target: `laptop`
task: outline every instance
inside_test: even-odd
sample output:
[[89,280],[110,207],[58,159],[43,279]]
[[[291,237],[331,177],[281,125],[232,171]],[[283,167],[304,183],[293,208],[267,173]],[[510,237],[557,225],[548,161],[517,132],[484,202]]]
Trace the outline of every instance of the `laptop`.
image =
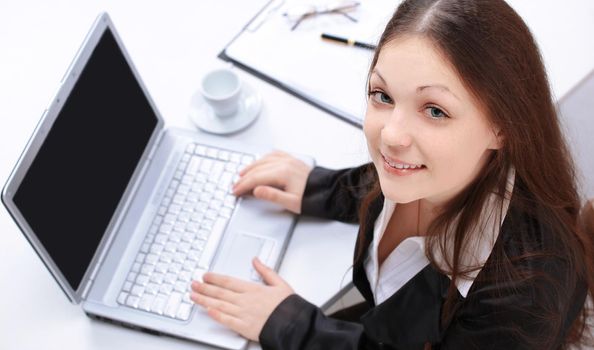
[[[192,304],[189,298],[189,286],[192,280],[199,280],[207,270],[261,283],[251,264],[251,259],[257,256],[270,267],[278,268],[296,222],[294,215],[273,204],[250,197],[235,198],[230,190],[239,170],[270,150],[188,130],[164,128],[164,121],[147,91],[108,15],[104,13],[98,17],[66,73],[57,94],[45,111],[3,189],[2,200],[15,222],[72,303],[81,304],[86,314],[93,318],[158,334],[164,334],[230,349],[245,349],[247,340],[210,319],[202,308]],[[302,157],[312,165],[314,159]]]

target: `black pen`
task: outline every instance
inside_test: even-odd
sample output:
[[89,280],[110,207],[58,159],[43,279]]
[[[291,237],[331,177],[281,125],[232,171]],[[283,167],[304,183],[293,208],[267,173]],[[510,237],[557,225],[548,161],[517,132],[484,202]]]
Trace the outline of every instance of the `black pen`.
[[371,44],[360,42],[352,39],[344,38],[324,33],[320,35],[322,39],[338,42],[346,44],[350,46],[354,46],[372,50],[376,50],[376,46]]

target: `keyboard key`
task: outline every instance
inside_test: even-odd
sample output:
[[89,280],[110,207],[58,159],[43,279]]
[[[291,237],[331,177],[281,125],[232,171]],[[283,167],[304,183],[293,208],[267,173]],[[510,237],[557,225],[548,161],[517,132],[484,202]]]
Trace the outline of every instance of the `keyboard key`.
[[131,272],[128,274],[127,281],[134,282],[137,276],[137,273]]
[[[191,261],[197,262],[202,254],[202,250],[204,249],[205,241],[197,241],[193,243],[192,247],[193,249],[188,252],[187,258]],[[194,248],[195,245],[198,245],[199,247]]]
[[165,215],[163,220],[164,224],[168,224],[169,225],[174,224],[177,218],[175,214],[171,213],[169,213]]
[[150,294],[155,295],[158,293],[160,285],[152,282],[148,284],[147,285],[145,288],[145,294]]
[[199,263],[199,267],[207,269],[210,265],[223,234],[225,228],[228,220],[222,218],[218,218],[214,223],[211,232],[210,236],[202,253]]
[[[155,268],[155,264],[158,262],[159,257],[153,254],[150,254],[150,261],[149,261],[144,265],[143,265],[141,269],[141,273],[145,275],[151,275]],[[147,260],[149,260],[148,258],[147,256]]]
[[180,304],[176,317],[178,319],[183,320],[185,321],[189,319],[192,309],[193,305],[190,303],[185,302]]
[[186,254],[181,252],[176,252],[173,257],[173,261],[177,263],[182,264],[186,259]]
[[138,307],[143,310],[147,311],[151,311],[150,310],[155,298],[155,295],[148,294],[144,294],[140,299]]
[[168,316],[173,318],[177,315],[177,311],[181,303],[182,298],[182,294],[181,293],[173,292],[170,296],[168,301],[165,307],[164,314]]
[[[167,272],[169,267],[169,262],[161,262],[156,265],[155,270],[158,274],[159,273],[163,274]],[[161,282],[163,281],[159,282],[157,283],[163,283]],[[154,274],[153,275],[154,277]]]
[[211,182],[218,183],[223,172],[225,168],[225,162],[219,161],[214,161],[214,163],[211,169],[209,174],[208,179]]
[[117,300],[118,303],[121,304],[125,304],[126,302],[126,300],[129,294],[125,292],[121,292],[118,297]]
[[164,248],[164,246],[159,244],[153,244],[150,249],[150,252],[153,254],[159,255],[163,252]]
[[[195,233],[191,232],[185,232],[182,236],[181,240],[182,242],[186,242],[191,244],[195,238]],[[187,229],[188,231],[188,228]]]
[[144,288],[143,286],[135,285],[132,289],[130,293],[131,295],[139,297],[144,293]]
[[154,313],[161,314],[159,315],[163,314],[163,311],[167,302],[167,297],[159,294],[155,298],[151,307],[151,311]]
[[[198,259],[192,260],[187,259],[183,264],[182,269],[191,272],[195,269],[197,260]],[[181,279],[183,278],[179,277],[177,278]],[[183,274],[183,271],[182,272]],[[181,274],[180,275],[181,277]]]
[[140,249],[140,253],[141,252],[145,254],[149,253],[150,245],[146,243],[143,243]]
[[177,275],[173,273],[167,273],[165,276],[164,282],[171,285],[174,284],[177,279]]
[[155,239],[155,243],[161,244],[165,244],[166,243],[168,239],[168,235],[164,234],[165,233],[160,233],[156,235]]
[[241,164],[243,165],[247,165],[253,162],[256,159],[252,156],[248,155],[243,155],[241,159]]
[[137,308],[140,300],[140,298],[136,296],[130,295],[127,299],[126,301],[126,305],[131,307],[133,308]]
[[186,147],[186,148],[185,152],[189,154],[192,154],[194,152],[195,148],[195,144],[191,143],[189,143]]
[[198,268],[193,272],[192,276],[192,280],[195,281],[203,282],[202,276],[208,271],[205,269]]
[[210,231],[205,229],[202,229],[197,232],[197,238],[203,240],[207,240],[210,234]]
[[187,282],[179,281],[178,281],[175,283],[174,290],[181,293],[185,293],[188,289],[189,286]]
[[192,214],[191,219],[193,222],[200,223],[204,218],[204,213],[198,212],[194,212],[196,213]]
[[184,196],[180,194],[176,194],[173,198],[173,202],[174,204],[183,205],[185,202],[185,196]]
[[136,285],[138,286],[140,286],[145,287],[149,280],[149,276],[147,275],[142,274],[138,276],[136,280]]
[[190,192],[191,188],[191,186],[182,184],[182,185],[179,186],[176,193],[182,195],[186,195]]
[[174,263],[170,265],[168,271],[172,274],[177,276],[180,272],[182,268],[182,267],[181,263]]
[[171,213],[175,215],[179,214],[181,211],[181,206],[179,205],[172,205],[170,206],[169,207],[169,213]]
[[[163,282],[164,278],[164,274],[162,273],[156,272],[158,273],[153,273],[150,278],[150,281],[157,285],[161,285]],[[165,271],[166,273],[166,268]]]
[[233,163],[239,164],[241,161],[241,155],[238,153],[232,152],[230,156],[230,162]]
[[177,219],[180,223],[181,222],[187,223],[190,219],[191,214],[186,212],[181,212],[183,213],[180,213]]
[[189,282],[191,278],[192,272],[188,270],[184,270],[180,272],[178,276],[178,280],[184,282]]
[[202,156],[206,156],[206,147],[201,145],[197,145],[195,149],[195,154],[201,155]]
[[167,264],[171,263],[172,259],[173,261],[173,257],[172,253],[168,252],[163,252],[160,257],[160,261]]
[[132,287],[132,283],[131,281],[127,281],[124,283],[123,290],[123,291],[127,292],[131,292],[130,291]]
[[144,262],[144,261],[146,254],[142,253],[139,253],[137,256],[136,261],[140,263]]
[[136,262],[137,263],[134,263],[131,269],[131,271],[138,273],[140,270],[140,268],[141,264]]
[[170,284],[163,284],[160,286],[159,293],[162,294],[167,295],[171,294],[173,290],[173,286]]
[[225,161],[228,161],[230,157],[230,153],[228,151],[224,150],[220,150],[218,154],[218,159]]
[[146,258],[146,265],[143,266],[143,270],[145,268],[149,268],[149,266],[154,265],[158,262],[159,258],[159,256],[155,254],[148,254]]
[[174,227],[170,224],[165,224],[165,223],[161,225],[159,232],[165,234],[165,235],[169,235],[171,232],[173,228]]

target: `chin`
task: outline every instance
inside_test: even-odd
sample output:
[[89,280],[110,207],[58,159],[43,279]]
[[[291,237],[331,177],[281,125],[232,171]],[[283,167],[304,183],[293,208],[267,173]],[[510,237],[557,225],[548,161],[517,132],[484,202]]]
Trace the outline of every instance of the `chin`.
[[418,194],[412,193],[405,193],[408,191],[399,191],[393,188],[387,190],[380,178],[380,186],[383,194],[385,198],[390,200],[396,203],[404,204],[412,202],[417,200],[420,198]]

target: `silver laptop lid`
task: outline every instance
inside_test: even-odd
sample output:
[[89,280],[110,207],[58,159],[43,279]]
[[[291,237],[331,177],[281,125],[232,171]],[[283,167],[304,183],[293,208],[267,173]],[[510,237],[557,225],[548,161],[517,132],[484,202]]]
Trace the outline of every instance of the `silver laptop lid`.
[[164,123],[132,63],[108,15],[104,13],[97,18],[65,75],[59,90],[42,117],[2,191],[2,201],[21,230],[71,301],[78,303],[83,297],[94,270],[110,241],[110,232],[114,231],[134,189],[134,185],[142,174],[163,128]]

